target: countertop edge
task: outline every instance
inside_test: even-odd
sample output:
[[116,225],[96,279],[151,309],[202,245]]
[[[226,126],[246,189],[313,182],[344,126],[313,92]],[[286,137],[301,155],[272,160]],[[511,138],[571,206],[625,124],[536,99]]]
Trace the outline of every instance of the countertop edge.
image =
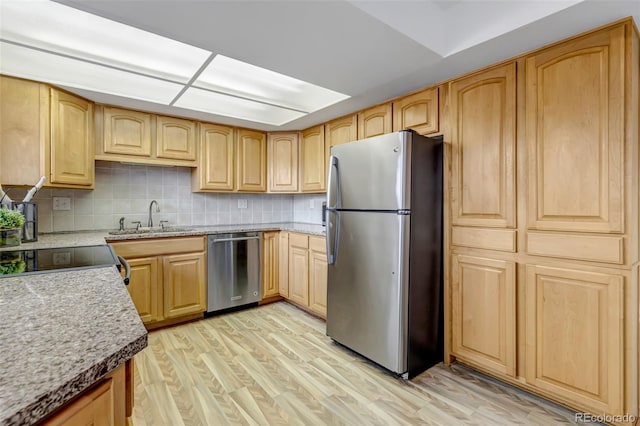
[[40,421],[50,415],[97,382],[103,377],[128,360],[147,346],[148,342],[148,335],[145,333],[116,352],[107,357],[103,360],[82,372],[75,377],[58,388],[40,397],[35,401],[21,410],[15,413],[9,418],[3,420],[2,425],[30,425]]

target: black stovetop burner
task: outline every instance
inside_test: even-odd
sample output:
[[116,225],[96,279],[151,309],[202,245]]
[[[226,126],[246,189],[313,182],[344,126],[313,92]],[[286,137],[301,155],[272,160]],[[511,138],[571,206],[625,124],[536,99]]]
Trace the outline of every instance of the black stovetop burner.
[[115,253],[110,245],[103,245],[57,248],[35,249],[21,249],[17,246],[16,250],[0,251],[0,278],[65,270],[84,269],[110,266],[115,265],[119,267],[120,263]]

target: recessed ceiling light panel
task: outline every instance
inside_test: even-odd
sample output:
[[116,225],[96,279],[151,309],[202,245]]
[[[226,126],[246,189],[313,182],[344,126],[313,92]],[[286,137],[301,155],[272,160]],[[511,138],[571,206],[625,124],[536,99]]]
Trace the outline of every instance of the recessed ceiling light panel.
[[257,100],[275,105],[310,113],[349,98],[349,96],[269,70],[262,68],[218,54],[199,76],[193,86],[200,87],[236,96]]
[[91,61],[97,62],[156,77],[184,83],[188,82],[209,56],[211,52],[152,33],[63,5],[49,1],[1,0],[0,5],[0,38],[22,44]]
[[168,105],[184,86],[172,83],[90,63],[3,42],[0,42],[0,73],[55,84],[101,92]]
[[196,88],[189,88],[185,92],[174,104],[174,106],[200,111],[262,123],[278,126],[307,115],[304,113],[249,100]]

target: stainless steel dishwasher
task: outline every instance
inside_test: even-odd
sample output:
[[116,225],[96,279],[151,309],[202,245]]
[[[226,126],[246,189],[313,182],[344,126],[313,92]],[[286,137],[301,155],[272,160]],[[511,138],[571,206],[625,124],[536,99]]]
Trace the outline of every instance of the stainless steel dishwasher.
[[207,313],[209,313],[258,302],[261,298],[261,232],[249,232],[247,233],[233,233],[212,235],[208,235],[208,257],[207,261],[208,271],[208,294]]

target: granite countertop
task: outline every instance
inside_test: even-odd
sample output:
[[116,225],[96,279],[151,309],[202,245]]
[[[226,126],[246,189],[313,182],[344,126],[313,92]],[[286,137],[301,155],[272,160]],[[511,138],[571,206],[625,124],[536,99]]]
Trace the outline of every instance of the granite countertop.
[[186,229],[173,232],[156,232],[135,234],[111,235],[106,233],[105,239],[112,241],[117,241],[148,238],[172,237],[181,236],[206,235],[213,234],[237,232],[272,231],[286,231],[304,233],[323,236],[325,235],[325,228],[321,225],[293,222],[280,222],[276,223],[256,224],[223,225],[213,226],[194,226],[176,227],[179,229]]
[[147,333],[116,268],[111,266],[93,269],[4,278],[0,282],[0,373],[0,425],[18,425],[31,424],[56,410],[84,389],[147,346]]
[[67,232],[39,234],[37,242],[26,243],[13,247],[0,247],[0,251],[23,250],[96,245],[105,244],[105,241],[121,241],[154,238],[185,236],[192,236],[234,232],[269,231],[289,231],[321,236],[325,236],[325,229],[322,225],[294,222],[278,222],[278,223],[231,225],[178,227],[185,230],[173,232],[155,232],[135,234],[110,235],[108,230]]

